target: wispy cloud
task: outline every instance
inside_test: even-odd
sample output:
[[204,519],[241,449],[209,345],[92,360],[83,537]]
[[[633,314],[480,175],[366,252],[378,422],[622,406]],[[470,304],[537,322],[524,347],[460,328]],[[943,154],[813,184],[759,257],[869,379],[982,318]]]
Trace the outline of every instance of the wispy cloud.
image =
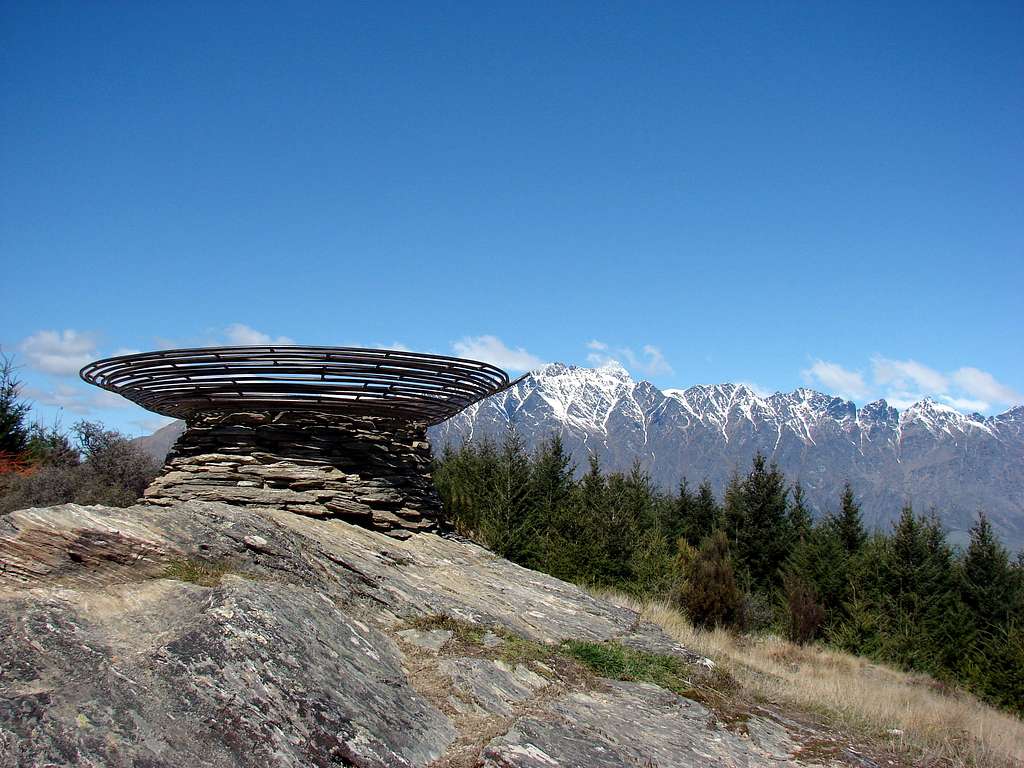
[[607,343],[597,340],[591,340],[584,345],[589,351],[586,357],[589,364],[596,366],[606,365],[611,362],[616,362],[635,372],[647,376],[670,375],[675,372],[658,346],[650,344],[645,344],[638,355],[631,347],[621,347],[613,348]]
[[83,384],[79,385],[63,383],[59,383],[51,388],[25,387],[24,395],[32,402],[58,408],[79,415],[89,415],[98,410],[130,408],[134,406],[131,402],[116,394],[102,390],[89,389]]
[[862,372],[847,369],[838,363],[818,360],[802,372],[804,379],[840,396],[855,400],[883,398],[896,408],[904,409],[926,397],[931,397],[964,412],[986,412],[998,406],[1011,406],[1024,402],[1024,396],[1012,388],[998,381],[991,373],[972,367],[962,367],[950,373],[945,373],[913,359],[898,360],[877,355],[871,358],[871,382],[866,381]]
[[646,344],[642,348],[641,355],[636,355],[631,348],[625,348],[620,351],[627,361],[627,366],[649,376],[654,376],[674,373],[673,369],[666,360],[660,348],[650,344]]
[[232,345],[245,346],[290,345],[295,343],[292,339],[286,336],[280,336],[274,337],[242,323],[233,323],[224,330],[224,335],[228,343]]
[[57,376],[75,376],[81,368],[96,358],[97,341],[94,334],[70,329],[61,331],[49,330],[41,330],[23,340],[19,346],[20,350],[25,356],[30,367],[38,371]]
[[473,337],[465,337],[452,343],[452,349],[457,356],[484,361],[513,372],[521,372],[531,370],[543,365],[543,361],[522,347],[510,348],[502,340],[492,335],[482,335]]
[[813,361],[809,368],[805,369],[801,372],[804,379],[808,384],[822,386],[830,392],[845,398],[855,400],[865,398],[870,391],[861,372],[847,369],[837,363],[818,359]]
[[948,391],[949,383],[947,377],[937,371],[914,360],[895,360],[879,356],[874,356],[871,361],[874,379],[877,384],[901,390],[910,390],[914,389],[931,393],[941,393]]
[[1018,392],[996,380],[993,375],[985,371],[972,367],[962,367],[953,372],[952,378],[956,385],[970,396],[997,403],[1012,404],[1024,402],[1024,397]]

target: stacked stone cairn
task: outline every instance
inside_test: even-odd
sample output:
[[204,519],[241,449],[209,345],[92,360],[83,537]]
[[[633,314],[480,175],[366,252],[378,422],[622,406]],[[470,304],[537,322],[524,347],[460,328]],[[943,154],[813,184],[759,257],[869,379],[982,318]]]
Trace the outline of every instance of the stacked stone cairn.
[[142,502],[164,506],[190,500],[218,502],[247,507],[271,507],[313,517],[341,519],[400,538],[436,528],[442,507],[431,478],[431,455],[425,424],[370,417],[355,417],[304,410],[289,411],[213,412],[195,414],[171,451],[160,474],[147,489]]

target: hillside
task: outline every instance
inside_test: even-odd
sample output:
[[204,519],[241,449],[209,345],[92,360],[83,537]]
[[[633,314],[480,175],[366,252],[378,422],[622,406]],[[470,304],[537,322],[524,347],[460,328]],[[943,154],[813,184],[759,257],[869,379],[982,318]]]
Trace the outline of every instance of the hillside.
[[907,502],[923,513],[934,506],[955,541],[961,544],[979,509],[985,509],[997,531],[1013,550],[1024,546],[1024,406],[993,417],[964,415],[936,401],[925,399],[900,413],[882,400],[858,408],[851,402],[806,388],[761,397],[745,385],[726,384],[660,391],[647,381],[634,381],[624,368],[614,364],[594,369],[554,364],[536,370],[511,389],[475,405],[430,432],[436,450],[447,443],[489,436],[499,439],[512,424],[529,449],[559,431],[580,472],[586,468],[588,452],[595,452],[606,471],[627,471],[637,458],[661,488],[675,490],[684,475],[694,485],[707,478],[719,495],[735,468],[744,471],[756,450],[776,461],[787,477],[802,481],[810,506],[819,514],[835,510],[844,482],[851,481],[860,499],[866,524],[886,529]]
[[[719,496],[734,469],[745,470],[756,450],[770,457],[788,477],[802,482],[810,506],[818,516],[835,510],[844,483],[849,479],[858,494],[867,526],[887,530],[907,502],[923,513],[935,508],[954,542],[962,544],[979,508],[985,510],[999,535],[1013,551],[1024,547],[1024,406],[994,416],[965,415],[927,398],[900,412],[881,399],[858,409],[854,403],[807,388],[761,397],[745,385],[727,383],[661,391],[648,382],[633,380],[625,369],[614,364],[598,368],[582,368],[554,363],[532,372],[513,388],[474,405],[429,432],[436,452],[449,443],[487,436],[500,440],[512,424],[531,450],[556,431],[560,433],[580,475],[587,466],[589,452],[597,454],[605,471],[628,471],[636,458],[661,488],[674,492],[683,476],[695,485],[707,478]],[[177,421],[136,442],[161,461],[184,427]]]
[[[194,503],[171,508],[137,507],[122,509],[68,505],[10,513],[0,519],[0,647],[7,662],[0,672],[0,751],[9,765],[48,764],[266,766],[315,765],[392,766],[711,765],[893,765],[905,752],[828,726],[818,718],[745,696],[725,670],[683,646],[636,611],[586,594],[574,586],[511,564],[465,542],[422,533],[403,543],[355,526],[268,510],[264,514],[216,504]],[[626,660],[629,673],[607,659]]]

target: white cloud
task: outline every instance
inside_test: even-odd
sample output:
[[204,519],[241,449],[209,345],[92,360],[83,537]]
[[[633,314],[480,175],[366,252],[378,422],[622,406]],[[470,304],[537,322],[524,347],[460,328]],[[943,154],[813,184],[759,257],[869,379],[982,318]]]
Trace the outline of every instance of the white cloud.
[[875,383],[903,390],[917,389],[927,393],[942,393],[948,390],[949,383],[947,377],[935,370],[910,359],[902,361],[876,356],[871,359]]
[[630,347],[624,347],[613,349],[607,343],[596,340],[592,340],[586,343],[586,348],[592,351],[587,354],[586,359],[591,366],[599,367],[614,362],[619,364],[645,376],[655,376],[674,373],[673,369],[664,356],[660,348],[650,344],[644,345],[639,355]]
[[400,351],[401,352],[411,352],[412,350],[408,346],[396,341],[389,344],[379,342],[374,345],[377,349]]
[[452,343],[452,348],[457,356],[484,361],[508,370],[518,372],[527,371],[542,366],[544,361],[520,347],[510,348],[494,335],[482,335],[474,337],[465,337]]
[[898,360],[876,355],[871,359],[872,377],[869,385],[860,372],[847,370],[835,363],[818,360],[808,369],[802,372],[805,380],[819,384],[825,389],[855,400],[863,400],[882,397],[891,405],[902,410],[927,397],[931,397],[963,412],[987,412],[998,406],[1008,406],[1021,403],[1024,399],[1020,393],[996,380],[991,373],[972,367],[962,367],[948,374],[939,371],[912,359]]
[[273,337],[241,323],[235,323],[228,326],[224,332],[226,338],[229,344],[240,346],[291,345],[295,343],[291,338],[284,336]]
[[41,330],[22,341],[19,347],[27,359],[30,366],[36,370],[58,376],[71,376],[77,374],[82,367],[96,359],[96,340],[94,334],[68,329],[61,332],[50,330]]
[[855,400],[864,398],[869,394],[869,389],[865,382],[862,374],[858,371],[847,370],[837,363],[816,359],[810,367],[802,371],[802,375],[808,383],[821,385],[828,390],[848,399]]
[[630,368],[638,371],[648,376],[654,376],[675,373],[659,348],[653,345],[647,344],[642,349],[642,353],[639,357],[629,348],[623,348],[621,352]]
[[69,412],[87,416],[97,410],[134,407],[132,403],[119,395],[103,390],[88,390],[85,385],[78,386],[64,383],[59,383],[51,389],[42,389],[35,387],[27,387],[24,394],[32,401],[44,405],[61,408]]
[[921,393],[916,393],[901,391],[893,391],[885,393],[884,398],[887,404],[899,410],[904,410],[923,399],[925,395]]
[[1008,405],[1014,405],[1024,401],[1024,396],[1007,386],[1000,383],[990,373],[971,367],[963,367],[952,373],[952,378],[958,387],[972,397]]
[[940,395],[939,399],[956,409],[965,412],[981,412],[989,410],[992,407],[990,403],[983,400],[949,396],[950,395]]

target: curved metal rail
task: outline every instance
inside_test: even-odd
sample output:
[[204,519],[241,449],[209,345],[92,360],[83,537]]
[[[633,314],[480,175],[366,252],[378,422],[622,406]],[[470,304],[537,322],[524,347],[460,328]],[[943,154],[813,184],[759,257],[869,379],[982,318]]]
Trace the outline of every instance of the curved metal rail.
[[244,346],[168,350],[115,357],[96,361],[82,368],[79,374],[84,381],[121,395],[151,411],[180,419],[202,411],[262,409],[275,411],[305,409],[361,416],[375,416],[435,424],[450,418],[468,406],[513,385],[505,371],[487,363],[445,356],[390,350],[337,347],[287,346]]

